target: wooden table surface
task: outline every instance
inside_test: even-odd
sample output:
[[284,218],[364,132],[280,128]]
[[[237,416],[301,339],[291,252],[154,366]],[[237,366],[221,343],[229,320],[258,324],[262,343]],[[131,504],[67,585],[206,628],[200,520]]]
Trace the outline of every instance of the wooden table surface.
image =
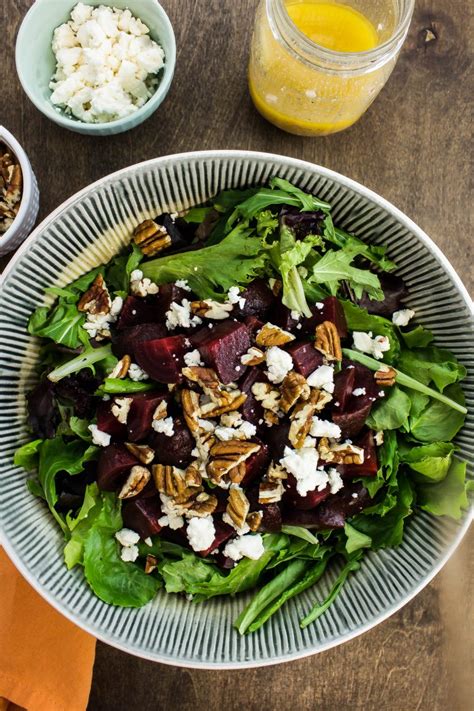
[[[318,163],[352,177],[383,195],[414,219],[444,251],[472,293],[474,282],[471,196],[469,191],[471,126],[470,102],[473,86],[470,72],[473,3],[465,0],[418,0],[409,36],[392,77],[379,98],[355,128],[327,138],[307,139],[287,135],[264,121],[251,106],[245,76],[252,19],[258,0],[162,0],[175,29],[178,49],[176,75],[167,100],[150,120],[130,133],[103,139],[87,138],[61,129],[39,114],[22,92],[15,73],[13,48],[17,29],[32,0],[1,0],[2,43],[0,52],[1,122],[17,136],[29,155],[41,187],[41,218],[82,187],[115,170],[152,157],[189,150],[235,148],[280,153]],[[148,663],[98,643],[89,711],[164,710],[197,711],[278,709],[282,711],[358,709],[467,711],[472,693],[472,643],[468,632],[473,610],[473,568],[468,539],[444,570],[418,597],[386,622],[354,641],[312,658],[266,669],[234,672],[195,671]]]

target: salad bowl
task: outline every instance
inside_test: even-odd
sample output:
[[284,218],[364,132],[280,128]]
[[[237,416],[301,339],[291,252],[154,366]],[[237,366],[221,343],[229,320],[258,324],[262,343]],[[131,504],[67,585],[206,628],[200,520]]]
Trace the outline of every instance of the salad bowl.
[[155,159],[108,176],[69,199],[39,226],[15,256],[5,272],[0,297],[0,395],[3,405],[0,415],[0,522],[1,542],[25,578],[60,612],[106,643],[151,660],[190,667],[237,668],[274,664],[320,652],[350,639],[378,624],[405,604],[433,578],[454,551],[472,520],[472,510],[465,510],[457,520],[433,516],[419,509],[408,521],[401,546],[367,553],[357,574],[350,577],[335,603],[311,625],[301,629],[299,620],[316,598],[325,598],[339,574],[334,565],[313,588],[292,599],[253,635],[240,636],[232,624],[250,595],[212,599],[201,606],[160,590],[152,602],[140,609],[111,607],[93,595],[78,568],[67,570],[62,561],[62,536],[44,505],[27,490],[25,473],[13,464],[14,451],[27,440],[25,393],[37,382],[38,341],[27,333],[27,323],[32,310],[54,299],[44,291],[51,287],[63,287],[84,273],[108,261],[128,244],[137,224],[162,212],[175,213],[205,202],[221,190],[263,184],[276,175],[331,204],[334,223],[373,245],[385,245],[388,257],[394,260],[409,289],[408,308],[413,309],[422,325],[434,332],[436,344],[452,351],[469,374],[462,383],[469,412],[466,423],[455,440],[459,457],[467,462],[471,476],[473,462],[473,316],[472,303],[458,276],[433,242],[413,222],[384,199],[351,180],[319,166],[281,156],[240,151],[217,151],[191,153]]

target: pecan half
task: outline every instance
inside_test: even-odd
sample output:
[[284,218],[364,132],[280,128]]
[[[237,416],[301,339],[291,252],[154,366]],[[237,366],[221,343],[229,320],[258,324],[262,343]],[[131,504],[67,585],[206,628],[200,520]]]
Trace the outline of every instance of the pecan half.
[[193,314],[209,319],[222,320],[228,318],[230,313],[233,309],[233,305],[229,303],[223,303],[212,300],[205,301],[192,301],[190,307]]
[[280,464],[272,462],[269,467],[265,476],[266,480],[283,480],[288,478],[288,473]]
[[227,412],[237,410],[245,402],[247,395],[238,390],[228,394],[232,397],[229,403],[220,405],[212,403],[208,403],[202,406],[201,407],[201,416],[203,419],[210,418],[216,418]]
[[283,284],[281,280],[277,279],[270,279],[269,281],[269,285],[272,292],[274,296],[278,296],[283,288]]
[[277,503],[281,500],[285,490],[281,480],[276,481],[266,480],[260,481],[259,490],[259,496],[258,501],[261,505],[273,503]]
[[158,563],[158,558],[152,554],[148,554],[146,557],[145,566],[144,572],[147,574],[151,574],[157,567]]
[[298,400],[307,400],[310,395],[310,388],[307,383],[305,378],[300,374],[294,371],[290,371],[284,379],[280,387],[281,397],[279,405],[281,410],[286,414],[295,405]]
[[230,481],[235,484],[240,484],[244,478],[246,474],[247,470],[245,462],[241,462],[240,464],[234,467],[228,472],[228,476]]
[[246,522],[249,527],[251,531],[255,532],[259,529],[262,522],[263,516],[263,512],[261,511],[250,512],[247,516]]
[[296,449],[303,447],[304,442],[310,431],[312,424],[312,419],[317,409],[322,392],[316,389],[312,389],[308,401],[297,404],[294,409],[290,417],[291,421],[289,433],[289,437],[290,441]]
[[148,445],[144,444],[125,443],[126,448],[143,464],[150,464],[153,460],[155,455],[155,451],[150,447]]
[[192,488],[199,488],[202,484],[202,476],[196,464],[192,463],[187,468],[185,471],[185,483],[187,487]]
[[385,365],[380,367],[374,374],[374,378],[377,385],[385,387],[393,386],[396,381],[396,370],[390,367]]
[[324,321],[323,323],[318,325],[316,328],[315,340],[314,347],[318,350],[329,360],[342,360],[342,353],[340,339],[336,325],[329,321]]
[[102,275],[98,274],[90,288],[83,294],[78,303],[77,307],[79,311],[90,313],[91,315],[108,314],[111,309],[111,301],[109,292],[106,286]]
[[181,392],[181,403],[185,420],[188,427],[193,434],[197,433],[200,428],[198,421],[200,414],[199,395],[197,392],[187,389],[183,389]]
[[165,419],[167,415],[167,404],[166,400],[162,400],[158,405],[153,415],[153,419],[154,421],[158,420]]
[[331,446],[328,439],[324,437],[318,442],[318,450],[321,461],[330,462],[334,464],[363,464],[364,460],[364,449],[355,445],[349,443],[337,444]]
[[171,497],[176,503],[181,504],[189,500],[192,496],[196,494],[196,488],[187,486],[186,482],[185,473],[181,470],[175,467],[168,465],[157,464],[152,466],[152,472],[156,488],[159,492]]
[[139,494],[150,480],[151,476],[149,469],[140,465],[134,465],[131,469],[129,476],[118,494],[118,499],[129,499]]
[[216,496],[205,492],[201,492],[193,499],[183,504],[182,507],[186,511],[186,515],[188,518],[193,517],[206,517],[213,513],[217,507],[218,501]]
[[269,347],[274,346],[280,346],[294,340],[295,336],[292,334],[271,323],[267,322],[256,334],[256,344],[259,346]]
[[189,380],[198,384],[211,399],[215,404],[224,405],[230,402],[232,398],[230,393],[225,390],[220,382],[216,373],[213,369],[200,366],[191,366],[182,368],[182,374]]
[[158,224],[152,220],[148,219],[141,223],[135,228],[133,238],[134,241],[146,256],[153,256],[172,244],[172,240],[164,226]]
[[260,450],[260,445],[256,443],[242,440],[230,440],[226,442],[216,442],[210,449],[211,460],[207,465],[207,471],[211,479],[218,482],[232,469],[242,463],[252,455]]
[[115,378],[120,379],[124,378],[127,374],[129,370],[131,363],[131,359],[129,355],[124,355],[118,362],[108,377],[111,378]]
[[259,349],[253,346],[240,358],[242,364],[248,366],[255,366],[261,363],[265,360],[265,356],[263,352]]
[[247,516],[249,512],[250,504],[248,499],[242,489],[238,487],[234,487],[229,490],[229,496],[226,508],[226,512],[233,522],[236,528],[239,529],[243,527],[246,521]]

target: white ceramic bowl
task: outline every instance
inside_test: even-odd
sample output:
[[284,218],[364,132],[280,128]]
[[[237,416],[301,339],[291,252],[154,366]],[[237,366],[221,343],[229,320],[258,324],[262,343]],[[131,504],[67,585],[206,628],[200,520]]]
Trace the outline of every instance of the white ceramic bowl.
[[428,583],[452,554],[468,527],[473,513],[467,510],[460,521],[433,517],[419,510],[408,522],[404,540],[400,548],[369,553],[331,608],[313,624],[302,631],[298,621],[317,599],[324,599],[338,571],[333,567],[316,586],[290,601],[256,633],[242,638],[231,625],[251,594],[215,599],[199,605],[161,591],[149,605],[137,610],[109,606],[95,597],[85,582],[81,568],[67,571],[62,560],[63,537],[42,501],[34,498],[25,487],[26,473],[12,464],[14,450],[28,438],[25,422],[25,391],[35,383],[38,343],[25,332],[30,311],[45,301],[44,287],[64,285],[82,273],[108,260],[128,241],[136,224],[165,210],[174,212],[204,201],[222,188],[261,184],[277,174],[332,203],[335,223],[373,243],[387,245],[389,257],[394,258],[410,289],[409,306],[414,308],[420,321],[434,331],[438,345],[449,347],[466,366],[470,375],[463,385],[470,412],[465,427],[456,439],[459,456],[468,462],[471,475],[474,461],[474,400],[473,315],[471,299],[450,264],[425,233],[391,204],[354,181],[319,166],[286,157],[241,151],[215,151],[158,158],[108,176],[69,199],[41,224],[8,266],[0,295],[0,528],[6,550],[25,577],[51,604],[77,624],[105,642],[142,657],[174,665],[211,668],[236,668],[273,664],[320,652],[366,631],[399,609]]
[[23,186],[22,197],[18,214],[10,227],[5,234],[0,235],[0,257],[16,249],[30,233],[35,223],[39,208],[39,192],[37,182],[29,160],[25,152],[19,143],[15,138],[7,129],[0,125],[0,142],[4,143],[16,157],[21,167],[23,179]]

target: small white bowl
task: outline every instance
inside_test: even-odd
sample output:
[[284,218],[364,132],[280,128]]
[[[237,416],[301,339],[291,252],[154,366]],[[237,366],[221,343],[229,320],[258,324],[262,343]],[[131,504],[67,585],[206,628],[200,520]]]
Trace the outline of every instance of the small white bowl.
[[14,250],[22,243],[32,230],[36,220],[39,208],[39,191],[36,179],[29,160],[24,150],[12,134],[0,124],[0,143],[4,143],[11,151],[18,161],[22,171],[23,187],[19,211],[12,224],[6,232],[0,236],[0,257]]

